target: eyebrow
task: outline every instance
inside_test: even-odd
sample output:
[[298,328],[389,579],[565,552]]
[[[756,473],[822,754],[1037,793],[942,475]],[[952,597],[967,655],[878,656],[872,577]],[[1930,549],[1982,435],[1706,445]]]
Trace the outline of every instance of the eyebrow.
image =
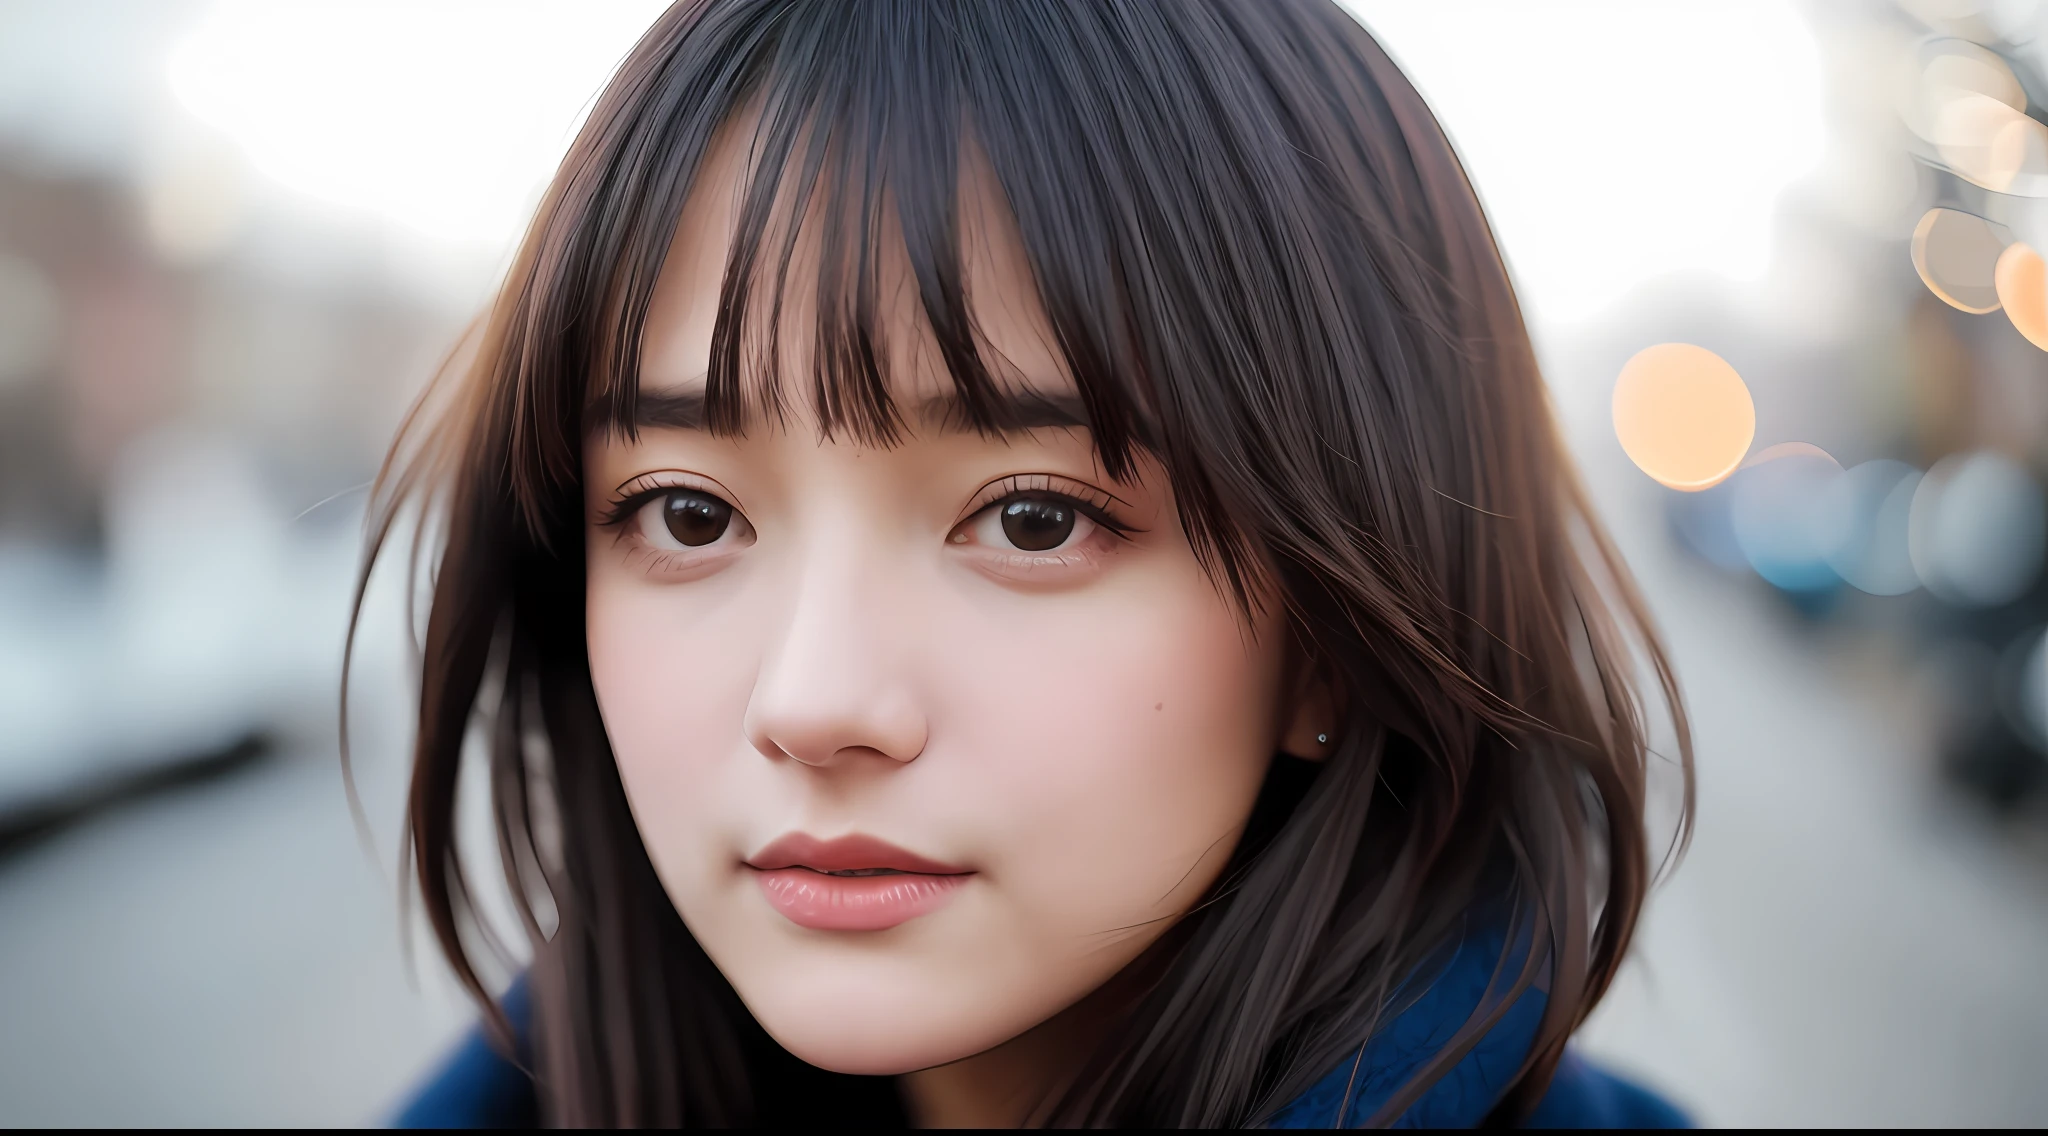
[[[1089,420],[1084,402],[1075,393],[1024,391],[1009,395],[999,417],[998,432],[1007,434],[1043,428],[1089,428]],[[681,390],[640,391],[634,401],[632,421],[635,428],[706,429],[706,396],[702,385],[693,384]],[[927,428],[943,433],[964,433],[973,430],[964,402],[954,393],[949,393],[929,398],[919,405],[916,419]]]

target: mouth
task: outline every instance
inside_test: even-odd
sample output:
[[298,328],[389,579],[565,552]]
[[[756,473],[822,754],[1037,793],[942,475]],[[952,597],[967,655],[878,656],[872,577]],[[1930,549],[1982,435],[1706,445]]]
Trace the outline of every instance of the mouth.
[[796,925],[820,931],[879,931],[895,927],[943,907],[974,874],[973,870],[923,857],[873,837],[856,834],[827,841],[796,832],[778,839],[745,861],[772,908]]
[[747,866],[759,870],[802,868],[821,874],[846,877],[856,877],[883,874],[914,874],[936,876],[971,875],[971,869],[934,860],[906,850],[875,837],[858,834],[823,840],[801,833],[792,833],[776,839],[746,861]]

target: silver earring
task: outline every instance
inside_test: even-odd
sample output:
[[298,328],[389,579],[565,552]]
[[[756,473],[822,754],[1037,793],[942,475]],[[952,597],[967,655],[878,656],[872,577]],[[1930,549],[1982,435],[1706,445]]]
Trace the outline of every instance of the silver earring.
[[1328,744],[1329,739],[1327,734],[1319,733],[1316,738],[1318,744]]

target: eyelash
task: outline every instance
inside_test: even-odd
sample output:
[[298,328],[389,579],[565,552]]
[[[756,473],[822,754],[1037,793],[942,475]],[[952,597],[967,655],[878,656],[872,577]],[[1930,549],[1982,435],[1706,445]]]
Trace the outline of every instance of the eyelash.
[[[1110,509],[1115,498],[1104,492],[1041,474],[1010,475],[983,488],[955,526],[971,519],[990,507],[1022,495],[1046,496],[1069,503],[1085,516],[1115,537],[1123,539],[1144,531],[1116,518]],[[648,502],[677,489],[696,489],[724,497],[724,491],[683,481],[653,481],[651,474],[636,478],[622,486],[618,496],[604,508],[595,523],[602,528],[617,527],[631,518]],[[1073,488],[1054,488],[1056,479]]]
[[[737,511],[743,512],[724,489],[708,484],[697,484],[690,480],[654,481],[660,474],[645,474],[633,479],[620,488],[618,497],[605,506],[595,522],[601,528],[617,527],[629,520],[648,502],[676,490],[694,490],[712,495],[726,501]],[[643,487],[634,490],[635,484]]]
[[[1041,474],[1025,474],[1006,477],[983,488],[976,498],[976,503],[965,511],[955,528],[993,506],[1019,496],[1048,497],[1067,503],[1113,536],[1127,540],[1133,534],[1145,531],[1116,518],[1110,510],[1115,498],[1104,492],[1064,479]],[[1056,481],[1062,485],[1055,489]]]

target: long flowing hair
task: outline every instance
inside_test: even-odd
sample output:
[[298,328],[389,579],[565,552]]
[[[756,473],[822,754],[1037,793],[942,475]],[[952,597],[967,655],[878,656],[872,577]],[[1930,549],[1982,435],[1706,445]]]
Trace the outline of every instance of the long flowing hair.
[[[479,967],[489,946],[454,834],[465,743],[483,751],[502,868],[530,943],[534,1065],[544,1119],[562,1125],[701,1125],[897,1116],[889,1079],[845,1077],[806,1066],[771,1041],[685,928],[655,874],[633,822],[594,699],[584,634],[581,446],[592,430],[632,431],[643,323],[685,198],[717,132],[745,120],[751,159],[711,348],[707,415],[714,431],[743,431],[755,382],[748,327],[773,329],[800,227],[818,226],[816,368],[801,391],[825,429],[886,446],[903,428],[884,373],[877,241],[900,241],[929,334],[974,426],[1000,430],[1015,406],[976,327],[962,267],[963,162],[983,162],[1020,235],[1038,296],[1112,475],[1142,449],[1164,463],[1197,557],[1239,604],[1279,603],[1303,655],[1342,696],[1336,752],[1315,768],[1277,759],[1247,835],[1213,891],[1141,959],[1129,1005],[1080,1074],[1040,1115],[1056,1124],[1255,1125],[1342,1063],[1415,995],[1479,908],[1506,913],[1496,984],[1455,1037],[1378,1111],[1390,1121],[1459,1060],[1527,988],[1546,997],[1535,1043],[1493,1118],[1525,1116],[1622,960],[1654,872],[1645,819],[1652,719],[1669,715],[1683,799],[1670,851],[1689,833],[1692,750],[1675,682],[1624,567],[1598,526],[1565,456],[1508,273],[1456,154],[1422,99],[1367,31],[1327,0],[687,0],[648,30],[592,106],[470,346],[408,417],[377,487],[363,580],[409,516],[433,518],[413,556],[431,575],[406,838],[420,901],[453,968],[503,1030]],[[776,223],[790,202],[820,203],[801,225]]]

